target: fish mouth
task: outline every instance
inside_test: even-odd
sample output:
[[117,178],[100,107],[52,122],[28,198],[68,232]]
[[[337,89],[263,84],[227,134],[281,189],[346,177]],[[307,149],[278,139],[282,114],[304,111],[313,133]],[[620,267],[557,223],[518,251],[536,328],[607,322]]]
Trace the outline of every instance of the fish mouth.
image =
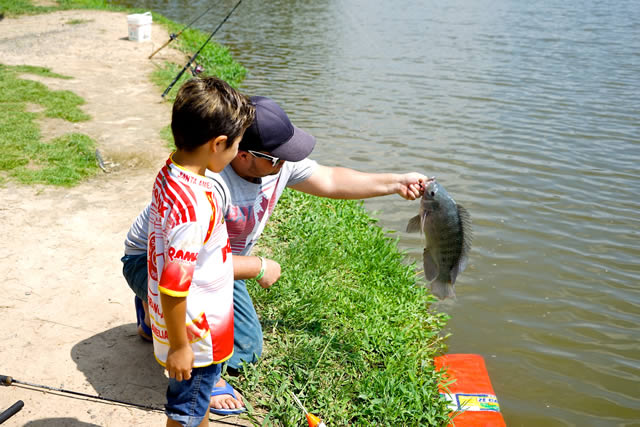
[[427,186],[431,183],[435,181],[436,181],[436,177],[434,175],[433,177],[427,178],[427,180],[420,183],[421,188],[426,191]]

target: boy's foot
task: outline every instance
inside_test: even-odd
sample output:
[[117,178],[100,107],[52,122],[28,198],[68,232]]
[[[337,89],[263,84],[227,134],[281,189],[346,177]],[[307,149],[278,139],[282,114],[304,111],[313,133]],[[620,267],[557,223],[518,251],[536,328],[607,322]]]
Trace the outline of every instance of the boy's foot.
[[146,324],[145,319],[145,311],[143,305],[142,300],[136,296],[135,299],[135,304],[138,328],[137,329],[138,334],[143,340],[147,341],[152,342],[152,331],[149,325]]
[[246,412],[246,407],[244,406],[242,396],[234,390],[232,386],[227,383],[224,379],[220,379],[211,392],[210,407],[210,412],[219,415],[225,415],[240,414]]

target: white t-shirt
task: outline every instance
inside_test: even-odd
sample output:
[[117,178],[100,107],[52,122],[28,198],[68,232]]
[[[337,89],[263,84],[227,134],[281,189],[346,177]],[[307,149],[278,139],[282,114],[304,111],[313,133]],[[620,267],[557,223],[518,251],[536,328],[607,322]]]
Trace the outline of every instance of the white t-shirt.
[[169,349],[168,336],[160,294],[186,298],[186,324],[187,336],[195,356],[194,367],[200,367],[223,362],[233,355],[233,269],[230,245],[224,218],[225,205],[229,199],[227,187],[217,174],[202,176],[183,169],[169,158],[164,168],[159,172],[154,185],[152,201],[148,213],[148,298],[155,357],[164,367]]
[[[278,174],[262,178],[259,183],[252,183],[238,176],[230,165],[226,167],[220,175],[227,185],[230,191],[231,200],[225,215],[233,254],[248,256],[263,230],[265,225],[285,187],[294,185],[304,181],[310,177],[317,168],[317,162],[307,159],[298,162],[285,162],[282,168]],[[145,254],[147,249],[147,226],[149,219],[149,206],[147,206],[136,219],[129,230],[125,243],[125,254],[130,255]],[[207,171],[207,176],[214,173]]]
[[231,243],[232,253],[240,255],[249,255],[252,249],[262,232],[278,200],[286,187],[302,182],[309,178],[317,167],[317,162],[308,159],[297,162],[285,162],[279,173],[261,178],[258,183],[252,183],[238,176],[230,165],[222,171],[221,175],[229,187],[232,201],[226,214],[227,227]]

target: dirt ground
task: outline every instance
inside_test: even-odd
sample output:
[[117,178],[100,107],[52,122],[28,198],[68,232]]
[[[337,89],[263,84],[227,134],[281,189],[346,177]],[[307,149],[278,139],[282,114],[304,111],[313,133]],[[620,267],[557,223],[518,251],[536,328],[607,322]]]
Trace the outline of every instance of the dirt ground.
[[[120,272],[123,242],[130,225],[149,200],[154,176],[169,153],[158,132],[170,122],[170,104],[160,97],[162,90],[152,85],[148,77],[155,67],[167,60],[186,64],[185,55],[166,47],[150,61],[147,57],[168,38],[167,31],[154,24],[152,28],[152,41],[140,42],[129,41],[126,14],[94,11],[67,11],[42,15],[0,20],[0,62],[9,65],[23,64],[48,67],[57,73],[73,77],[69,80],[38,77],[26,74],[22,77],[41,81],[52,89],[70,90],[87,100],[82,108],[93,120],[74,124],[59,120],[42,120],[41,127],[45,140],[70,132],[85,133],[95,140],[102,155],[113,169],[71,189],[39,186],[28,187],[10,183],[0,188],[0,225],[5,243],[0,250],[2,300],[0,304],[0,375],[8,375],[21,382],[27,382],[156,407],[163,407],[166,382],[163,371],[154,359],[151,346],[137,337],[133,296]],[[164,425],[165,416],[161,413],[106,403],[16,385],[0,388],[0,412],[22,399],[25,407],[4,425],[48,426],[127,426]],[[251,425],[245,418],[212,418],[212,425]]]

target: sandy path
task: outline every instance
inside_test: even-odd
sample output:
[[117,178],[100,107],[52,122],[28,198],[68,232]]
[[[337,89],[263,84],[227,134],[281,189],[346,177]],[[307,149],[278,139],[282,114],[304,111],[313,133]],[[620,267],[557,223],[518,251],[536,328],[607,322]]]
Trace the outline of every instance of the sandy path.
[[[136,334],[133,296],[121,274],[123,240],[132,221],[148,201],[153,178],[169,152],[158,132],[170,122],[170,104],[160,98],[161,91],[150,83],[149,76],[154,67],[166,60],[183,63],[185,56],[171,49],[165,48],[150,61],[147,56],[168,38],[167,31],[154,24],[152,30],[153,42],[138,43],[127,40],[127,14],[93,11],[67,11],[0,21],[0,62],[9,65],[27,64],[48,67],[57,73],[73,77],[68,80],[23,76],[43,82],[53,89],[68,89],[87,100],[82,109],[93,117],[87,122],[73,124],[58,120],[43,120],[42,128],[45,139],[73,131],[87,134],[95,140],[104,158],[120,166],[70,190],[48,187],[25,187],[10,183],[1,189],[0,225],[5,243],[0,251],[0,269],[3,273],[0,313],[0,373],[24,381],[158,407],[163,405],[166,381],[149,344],[143,343]],[[0,412],[21,398],[25,408],[4,425],[51,426],[103,426],[164,425],[165,415],[123,406],[99,403],[14,386],[0,388]],[[231,417],[224,422],[249,424]]]

